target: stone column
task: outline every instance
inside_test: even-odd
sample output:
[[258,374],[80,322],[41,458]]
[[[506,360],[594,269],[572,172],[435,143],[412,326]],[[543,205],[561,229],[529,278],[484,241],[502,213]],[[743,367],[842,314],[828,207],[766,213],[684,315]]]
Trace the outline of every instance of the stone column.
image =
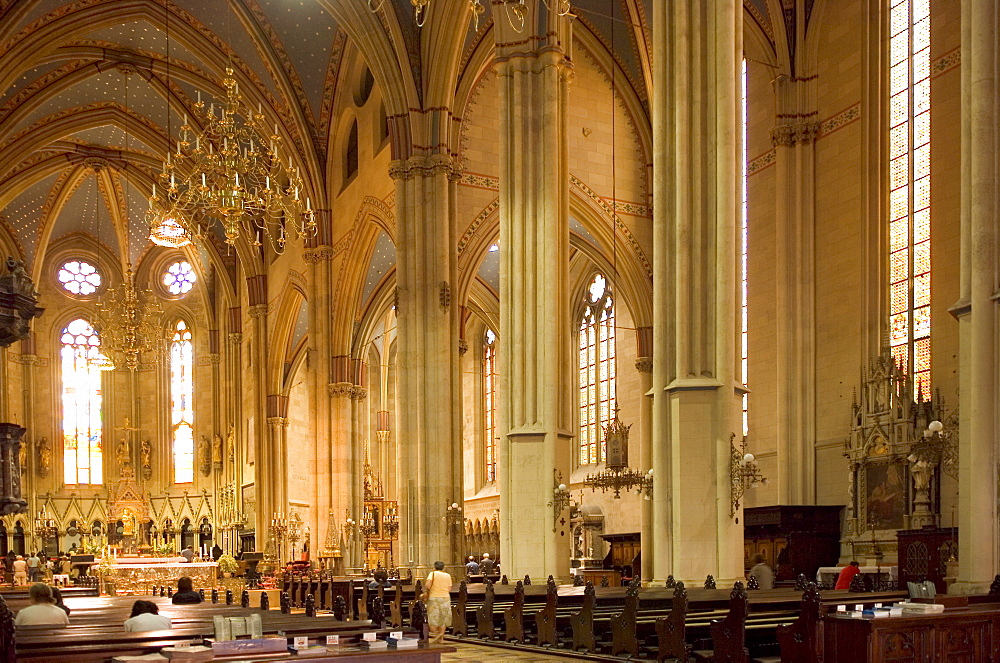
[[458,318],[451,291],[455,283],[454,213],[451,204],[450,177],[454,169],[450,157],[442,153],[393,161],[389,171],[396,184],[396,216],[399,238],[397,245],[397,314],[399,389],[397,402],[398,440],[398,488],[401,507],[399,565],[413,567],[418,575],[439,559],[452,566],[460,563],[448,543],[445,517],[448,504],[462,502],[462,480],[456,455],[461,443],[461,430],[456,425],[456,409],[461,407],[458,395]]
[[[638,355],[635,366],[640,378],[640,392],[643,396],[640,402],[640,410],[639,469],[652,467],[652,398],[650,392],[652,385],[652,359],[651,355],[652,335],[652,328],[647,327],[636,330],[639,336]],[[641,540],[643,544],[654,539],[659,534],[654,526],[651,496],[643,495],[641,506]],[[653,561],[651,555],[642,555],[641,579],[648,583],[653,577]]]
[[245,444],[254,446],[254,483],[256,499],[256,518],[255,529],[258,547],[266,545],[270,520],[275,512],[282,510],[277,507],[275,483],[271,480],[277,478],[275,473],[283,471],[283,465],[274,466],[275,459],[273,454],[271,433],[267,425],[267,419],[271,416],[268,411],[267,380],[268,332],[267,275],[258,275],[247,278],[248,298],[248,313],[251,319],[252,331],[252,341],[250,347],[252,370],[248,381],[254,390],[253,413],[255,424],[254,431],[255,439],[248,439]]
[[[234,504],[237,511],[247,516],[247,506],[243,501],[242,485],[244,481],[245,447],[245,426],[242,414],[241,355],[243,337],[242,330],[242,313],[240,307],[233,307],[228,310],[228,334],[229,350],[226,354],[227,394],[227,408],[228,426],[232,426],[235,439],[231,460],[232,470],[230,477],[234,490]],[[233,531],[229,552],[235,556],[240,550],[240,531]],[[256,523],[247,522],[242,525],[246,528],[253,528]],[[230,442],[227,433],[227,447]],[[228,447],[226,453],[230,453]]]
[[555,471],[568,483],[573,429],[571,398],[577,393],[569,372],[573,357],[569,347],[572,336],[568,300],[568,260],[569,254],[566,104],[572,65],[567,56],[570,32],[567,18],[549,15],[546,21],[539,2],[529,3],[522,34],[515,34],[506,20],[496,21],[497,41],[495,64],[500,90],[500,203],[501,307],[498,355],[502,402],[498,412],[502,432],[499,454],[498,486],[501,498],[500,562],[509,577],[522,576],[568,578],[571,537],[567,509],[557,514],[551,506]]
[[815,193],[815,160],[814,143],[819,127],[811,98],[814,80],[794,80],[782,75],[775,82],[778,107],[776,125],[771,131],[771,139],[776,151],[776,171],[775,238],[776,310],[783,312],[776,319],[776,347],[780,348],[776,371],[777,393],[775,419],[775,436],[777,441],[778,497],[780,504],[812,504],[815,496],[814,448],[815,432],[815,278],[814,251]]
[[330,313],[334,296],[333,280],[334,251],[332,245],[332,219],[330,209],[317,209],[316,213],[317,235],[304,252],[303,256],[311,272],[311,293],[309,311],[310,348],[317,351],[309,356],[314,370],[309,371],[313,414],[315,423],[315,435],[313,445],[316,461],[314,473],[314,485],[316,501],[311,528],[314,533],[312,552],[317,557],[324,552],[327,535],[328,515],[332,510],[338,519],[343,519],[343,508],[335,512],[331,488],[331,478],[333,471],[331,463],[331,441],[333,437],[331,414],[332,407],[328,396],[324,395],[331,374],[332,338],[332,327],[333,317]]
[[652,554],[654,583],[668,576],[699,584],[711,573],[724,587],[742,576],[742,510],[731,516],[730,439],[741,431],[737,312],[739,266],[736,249],[740,210],[739,184],[741,175],[740,86],[742,43],[742,8],[736,0],[696,1],[654,4],[654,177],[653,426],[652,457],[654,472],[653,519],[661,534],[643,545],[643,555]]
[[996,369],[998,336],[996,303],[998,222],[1000,186],[1000,119],[997,68],[1000,63],[1000,35],[997,28],[1000,12],[994,0],[962,0],[962,129],[961,300],[951,309],[960,322],[960,387],[959,554],[958,581],[948,590],[953,593],[980,593],[986,591],[998,567],[997,458],[998,431],[995,412],[998,393],[998,380]]

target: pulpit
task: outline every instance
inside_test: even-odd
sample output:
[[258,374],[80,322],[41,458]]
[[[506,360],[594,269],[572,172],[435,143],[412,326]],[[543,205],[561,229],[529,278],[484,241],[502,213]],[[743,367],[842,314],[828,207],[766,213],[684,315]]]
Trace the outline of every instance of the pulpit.
[[920,529],[902,530],[897,533],[899,562],[899,589],[906,590],[908,582],[919,582],[928,580],[934,583],[938,594],[947,594],[947,565],[949,561],[957,561],[958,549],[958,528],[947,528],[925,527]]

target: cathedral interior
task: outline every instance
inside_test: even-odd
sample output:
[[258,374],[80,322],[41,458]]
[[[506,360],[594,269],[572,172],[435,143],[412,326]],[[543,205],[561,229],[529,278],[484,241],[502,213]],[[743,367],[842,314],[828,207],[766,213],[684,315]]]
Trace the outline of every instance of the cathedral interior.
[[0,256],[13,258],[3,278],[30,278],[40,312],[0,350],[0,420],[25,429],[15,464],[23,506],[0,517],[0,554],[112,547],[122,550],[256,552],[355,573],[380,566],[423,573],[438,559],[453,569],[488,552],[508,575],[568,578],[580,569],[603,566],[646,582],[742,579],[758,552],[782,575],[792,553],[782,513],[821,521],[831,545],[814,565],[899,566],[903,532],[934,532],[946,552],[951,593],[983,591],[999,569],[997,371],[1000,195],[997,6],[988,0],[127,0],[0,0]]

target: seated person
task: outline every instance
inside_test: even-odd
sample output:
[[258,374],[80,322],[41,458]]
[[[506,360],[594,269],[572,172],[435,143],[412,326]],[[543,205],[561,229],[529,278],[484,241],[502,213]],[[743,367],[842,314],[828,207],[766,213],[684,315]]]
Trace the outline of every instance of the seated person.
[[851,561],[849,565],[844,568],[839,574],[835,586],[835,590],[848,590],[854,576],[860,573],[860,566],[858,561]]
[[465,566],[466,567],[467,575],[472,576],[480,574],[480,567],[474,557],[469,556],[467,562]]
[[190,577],[183,576],[179,578],[177,583],[178,591],[172,596],[172,604],[196,604],[202,602],[202,596],[193,590],[193,584]]
[[483,574],[487,576],[492,575],[495,566],[494,561],[490,558],[490,554],[488,553],[483,553],[482,559],[480,563],[480,569]]
[[369,583],[368,588],[371,591],[377,591],[379,587],[386,588],[390,588],[391,584],[388,578],[388,572],[381,568],[374,571],[373,576],[373,580]]
[[32,604],[20,610],[15,619],[15,625],[42,625],[69,626],[68,614],[59,607],[55,605],[51,589],[48,585],[41,583],[34,583],[29,590],[29,598]]
[[65,605],[60,589],[55,586],[50,587],[52,592],[54,604],[55,605],[65,611],[68,616],[70,613],[70,608]]
[[167,617],[158,614],[158,608],[157,604],[149,601],[141,600],[136,600],[133,605],[130,617],[124,623],[125,630],[129,632],[139,632],[163,630],[171,629],[172,624],[171,619]]

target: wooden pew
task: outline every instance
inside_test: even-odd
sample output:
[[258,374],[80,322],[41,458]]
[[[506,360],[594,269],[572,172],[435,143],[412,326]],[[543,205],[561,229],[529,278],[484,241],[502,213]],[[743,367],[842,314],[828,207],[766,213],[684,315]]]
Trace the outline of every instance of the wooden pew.
[[468,637],[467,603],[468,595],[467,582],[462,580],[459,585],[458,595],[452,608],[452,634]]
[[504,611],[505,633],[504,641],[515,641],[520,643],[524,643],[524,626],[523,622],[524,610],[524,586],[522,582],[518,581],[515,587],[515,591],[513,604],[509,608]]
[[777,637],[781,650],[781,660],[786,663],[793,663],[799,661],[812,661],[816,663],[823,663],[823,644],[822,623],[820,617],[821,597],[816,584],[809,582],[803,594],[799,617],[791,624],[777,626]]
[[486,589],[485,597],[482,604],[477,610],[477,634],[479,638],[493,639],[495,635],[493,619],[493,611],[494,589],[492,582],[485,583]]
[[558,595],[557,586],[553,578],[550,575],[547,582],[546,601],[545,607],[540,611],[534,613],[537,636],[537,644],[554,646],[558,644],[556,624]]
[[390,603],[390,624],[394,627],[402,627],[403,623],[402,613],[403,595],[403,590],[402,585],[396,584],[392,601]]
[[611,617],[610,623],[612,638],[611,655],[616,656],[622,653],[626,653],[633,658],[637,657],[639,648],[636,636],[636,621],[638,606],[638,580],[633,580],[627,588],[624,608],[622,612]]
[[679,663],[687,663],[691,647],[686,641],[685,634],[686,634],[685,623],[688,601],[687,592],[683,582],[675,582],[671,610],[668,616],[656,619],[656,629],[658,646],[657,661],[663,661],[670,659]]
[[593,613],[596,600],[596,593],[593,585],[589,580],[585,586],[583,606],[580,611],[571,616],[572,640],[572,650],[577,651],[583,649],[589,652],[595,652],[595,645]]
[[[121,623],[132,601],[128,599],[108,599],[105,608],[94,606],[76,611],[72,618],[74,622],[68,628],[36,627],[17,627],[17,660],[65,662],[67,651],[72,651],[74,661],[103,661],[116,655],[152,653],[162,646],[185,643],[211,635],[213,628],[212,617],[221,612],[228,615],[251,614],[258,611],[210,604],[201,604],[185,606],[170,606],[169,612],[175,623],[172,630],[146,633],[123,633]],[[264,632],[319,637],[331,633],[338,633],[346,641],[358,639],[364,631],[376,630],[372,625],[358,622],[338,622],[328,617],[309,618],[272,612],[264,615]],[[383,636],[388,631],[378,629]],[[109,633],[116,632],[113,638],[109,638]]]
[[737,581],[731,593],[729,605],[729,613],[724,619],[712,621],[710,629],[713,643],[713,650],[711,658],[702,658],[718,663],[749,663],[749,652],[745,643],[746,623],[749,607],[746,591],[741,581]]

